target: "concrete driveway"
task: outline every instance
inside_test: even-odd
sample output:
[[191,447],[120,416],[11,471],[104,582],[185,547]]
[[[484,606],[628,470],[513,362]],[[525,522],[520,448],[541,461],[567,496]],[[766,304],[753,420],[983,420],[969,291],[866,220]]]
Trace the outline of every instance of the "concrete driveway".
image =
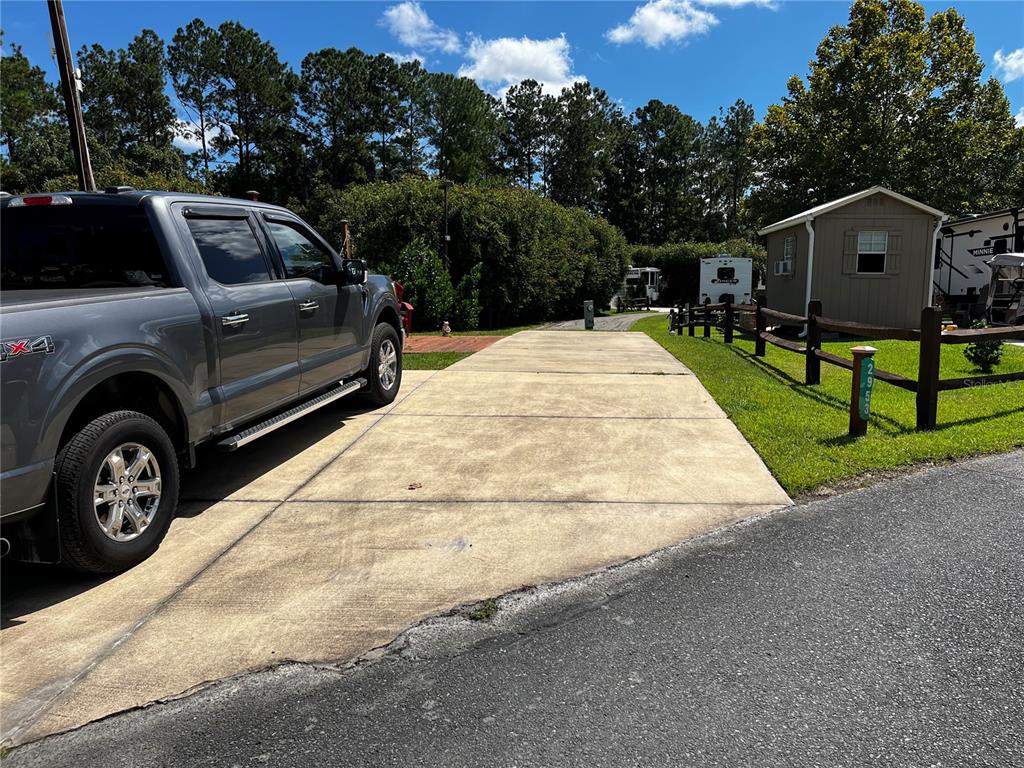
[[150,702],[187,693],[206,682],[287,661],[345,663],[389,642],[406,627],[428,616],[526,585],[563,579],[635,557],[701,532],[792,503],[694,376],[644,334],[530,331],[511,336],[441,372],[407,372],[399,401],[369,414],[328,408],[232,455],[207,454],[202,468],[184,477],[181,514],[158,553],[144,564],[111,579],[88,579],[40,567],[5,566],[3,585],[1,736],[17,744]]

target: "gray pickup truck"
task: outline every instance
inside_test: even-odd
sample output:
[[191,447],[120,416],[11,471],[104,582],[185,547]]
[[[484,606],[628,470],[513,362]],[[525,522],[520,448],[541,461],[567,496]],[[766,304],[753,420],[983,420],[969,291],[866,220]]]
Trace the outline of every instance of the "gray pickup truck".
[[364,261],[341,258],[309,225],[284,208],[253,201],[114,188],[102,193],[43,194],[0,199],[0,413],[0,505],[0,545],[16,559],[56,562],[89,572],[118,572],[142,561],[157,549],[176,511],[180,465],[193,466],[198,444],[210,442],[231,451],[352,392],[375,406],[393,401],[401,384],[404,332],[396,286],[385,276],[369,274]]

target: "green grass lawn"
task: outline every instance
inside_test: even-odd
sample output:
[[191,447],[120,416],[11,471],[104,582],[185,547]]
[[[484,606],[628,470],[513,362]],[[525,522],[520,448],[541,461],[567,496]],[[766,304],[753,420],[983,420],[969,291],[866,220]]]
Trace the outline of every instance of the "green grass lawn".
[[403,369],[408,370],[437,370],[445,368],[472,354],[471,352],[427,352],[425,353],[404,353],[403,358]]
[[[720,332],[713,330],[711,338],[679,336],[669,336],[664,316],[640,320],[633,329],[645,332],[691,369],[762,457],[769,468],[792,496],[859,475],[924,462],[1007,450],[1024,445],[1024,381],[939,393],[938,427],[935,431],[917,432],[915,394],[877,380],[872,397],[872,413],[867,436],[853,440],[847,436],[851,375],[849,371],[822,362],[820,386],[804,386],[804,357],[769,345],[765,358],[755,358],[753,338],[737,334],[733,345],[725,345]],[[912,378],[917,378],[917,343],[885,340],[865,342],[878,349],[876,367]],[[941,379],[979,375],[963,357],[963,345],[943,345]],[[1024,348],[1004,346],[1003,359],[996,373],[1024,371]],[[823,349],[850,358],[857,341],[824,342]]]

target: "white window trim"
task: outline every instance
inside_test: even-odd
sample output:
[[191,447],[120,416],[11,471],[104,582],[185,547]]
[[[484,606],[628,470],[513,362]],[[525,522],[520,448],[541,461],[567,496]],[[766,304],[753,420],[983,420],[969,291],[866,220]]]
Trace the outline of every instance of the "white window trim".
[[[861,275],[874,276],[883,275],[887,274],[887,256],[889,233],[887,230],[862,230],[857,233],[858,238],[856,255],[855,274]],[[876,255],[880,253],[883,255],[883,265],[881,271],[860,271],[860,257],[862,254],[869,255]],[[884,244],[880,251],[873,244],[864,249],[861,244],[861,239],[864,234],[875,235],[884,235]]]
[[797,247],[797,240],[795,235],[789,235],[784,238],[783,243],[783,252],[779,261],[784,264],[788,264],[789,266],[787,271],[780,276],[784,278],[793,278],[795,270],[795,258]]

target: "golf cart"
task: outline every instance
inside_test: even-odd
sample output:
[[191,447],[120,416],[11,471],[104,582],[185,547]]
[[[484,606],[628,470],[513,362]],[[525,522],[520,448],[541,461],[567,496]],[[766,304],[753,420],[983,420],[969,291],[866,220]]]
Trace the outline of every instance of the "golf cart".
[[984,262],[991,268],[991,277],[987,292],[986,307],[986,314],[990,322],[995,325],[1015,325],[1024,324],[1024,254],[1014,253],[1001,253]]

